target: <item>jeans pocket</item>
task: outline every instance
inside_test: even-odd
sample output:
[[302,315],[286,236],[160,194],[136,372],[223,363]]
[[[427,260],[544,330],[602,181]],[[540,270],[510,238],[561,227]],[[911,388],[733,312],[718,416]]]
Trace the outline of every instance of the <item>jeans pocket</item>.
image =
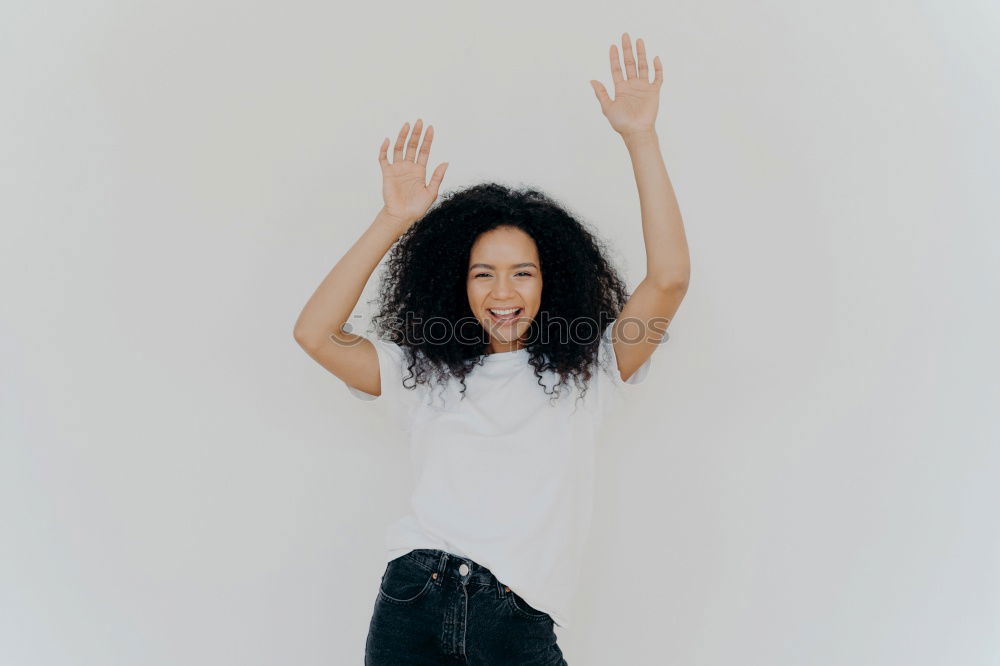
[[406,605],[414,603],[426,595],[433,585],[434,581],[433,573],[405,555],[403,555],[388,562],[380,583],[379,592],[379,597],[383,600],[393,604]]
[[516,614],[529,619],[536,620],[541,620],[550,619],[549,614],[536,609],[531,606],[519,595],[509,588],[505,588],[504,596],[509,606]]

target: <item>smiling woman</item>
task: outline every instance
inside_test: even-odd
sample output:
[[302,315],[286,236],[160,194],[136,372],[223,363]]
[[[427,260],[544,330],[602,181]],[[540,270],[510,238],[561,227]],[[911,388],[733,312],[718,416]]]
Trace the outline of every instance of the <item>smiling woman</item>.
[[488,353],[512,351],[523,347],[521,340],[540,307],[543,283],[539,263],[537,245],[529,234],[516,227],[502,226],[481,234],[472,245],[467,290],[470,308],[488,334],[490,341]]
[[[632,153],[641,197],[648,272],[631,297],[597,235],[541,191],[484,183],[447,194],[433,208],[444,165],[424,184],[432,127],[418,153],[421,120],[407,143],[408,123],[399,133],[390,165],[384,141],[380,150],[385,204],[375,221],[333,269],[304,308],[295,329],[296,339],[313,358],[342,380],[353,397],[385,407],[408,436],[415,482],[408,513],[389,526],[385,536],[387,567],[376,599],[364,655],[367,666],[406,663],[418,658],[432,664],[460,657],[470,663],[565,664],[552,627],[570,627],[574,592],[579,582],[593,498],[595,449],[601,422],[617,396],[632,394],[649,373],[652,356],[686,290],[688,257],[679,215],[651,127],[660,81],[643,81],[636,73],[630,43],[625,35],[627,81],[615,62],[616,101],[596,89],[603,111]],[[388,251],[371,339],[342,331],[375,267]],[[646,74],[643,46],[639,43],[640,73]]]
[[[585,395],[597,357],[599,338],[605,327],[621,312],[629,297],[624,281],[609,260],[605,246],[593,231],[545,194],[535,189],[517,190],[495,183],[483,183],[445,194],[440,203],[412,225],[391,250],[381,284],[379,307],[371,320],[378,338],[396,343],[412,354],[413,383],[446,385],[453,380],[462,385],[485,355],[526,350],[532,368],[558,374],[560,391],[572,384]],[[503,316],[495,311],[506,312],[516,307],[515,315]]]

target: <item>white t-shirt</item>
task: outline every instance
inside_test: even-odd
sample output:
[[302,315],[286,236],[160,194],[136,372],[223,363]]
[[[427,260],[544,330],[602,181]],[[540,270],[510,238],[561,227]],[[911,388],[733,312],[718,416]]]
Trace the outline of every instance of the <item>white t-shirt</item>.
[[[484,566],[534,608],[549,614],[559,627],[570,627],[572,606],[591,521],[594,484],[596,433],[607,409],[646,378],[652,356],[625,383],[621,379],[611,339],[612,322],[604,330],[598,352],[599,371],[592,377],[583,399],[579,399],[572,377],[553,404],[538,383],[526,349],[490,354],[465,377],[465,400],[458,401],[461,384],[453,377],[444,389],[435,382],[404,388],[414,384],[403,349],[390,341],[371,339],[379,357],[381,396],[374,396],[344,384],[353,396],[382,406],[393,422],[408,434],[414,486],[408,513],[391,524],[385,533],[386,562],[417,548],[440,549],[472,560]],[[557,372],[541,372],[548,391],[559,381]]]

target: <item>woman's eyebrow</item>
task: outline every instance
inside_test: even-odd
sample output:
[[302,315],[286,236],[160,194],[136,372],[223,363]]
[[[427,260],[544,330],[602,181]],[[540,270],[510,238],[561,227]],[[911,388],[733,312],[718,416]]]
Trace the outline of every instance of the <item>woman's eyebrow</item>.
[[[490,269],[495,269],[495,266],[483,263],[472,264],[469,268],[469,271],[479,267]],[[524,263],[515,264],[510,267],[512,268],[533,267],[537,269],[537,267],[534,263],[530,262],[522,262]]]

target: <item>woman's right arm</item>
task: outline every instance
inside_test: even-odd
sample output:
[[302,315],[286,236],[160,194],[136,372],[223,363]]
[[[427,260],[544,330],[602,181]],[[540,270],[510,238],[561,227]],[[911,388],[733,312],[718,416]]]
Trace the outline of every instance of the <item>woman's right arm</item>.
[[308,301],[299,316],[294,328],[294,337],[303,350],[330,372],[355,388],[375,396],[381,394],[378,360],[374,346],[364,337],[346,332],[341,329],[357,305],[366,284],[383,257],[401,235],[404,227],[382,209],[368,228],[331,270]]
[[421,136],[422,120],[418,118],[411,135],[408,121],[401,127],[394,147],[392,164],[387,159],[388,137],[382,142],[378,156],[382,171],[384,205],[370,226],[333,268],[315,291],[300,314],[294,328],[294,338],[307,353],[330,372],[354,388],[375,396],[381,395],[379,364],[375,346],[364,337],[345,332],[341,329],[356,306],[370,277],[389,249],[412,224],[423,216],[436,199],[448,163],[442,163],[436,168],[429,183],[425,184],[426,166],[434,134],[433,126],[428,126],[418,153],[417,147]]

